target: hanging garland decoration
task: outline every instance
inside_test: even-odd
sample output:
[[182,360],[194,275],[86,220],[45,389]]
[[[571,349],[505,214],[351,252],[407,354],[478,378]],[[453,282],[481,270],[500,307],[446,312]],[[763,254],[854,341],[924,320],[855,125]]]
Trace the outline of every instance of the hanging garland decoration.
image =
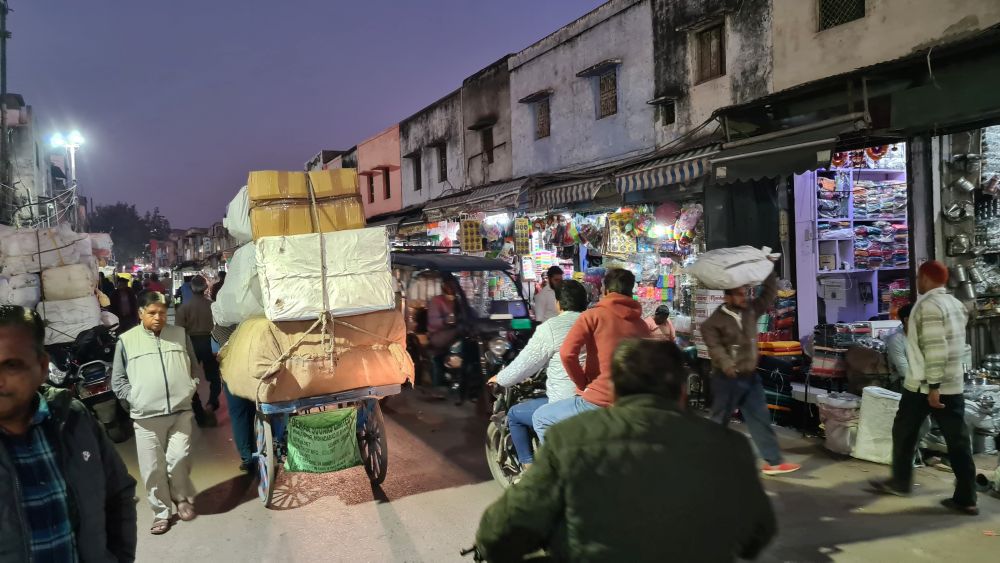
[[831,160],[831,166],[838,168],[844,167],[847,162],[848,157],[848,153],[842,152],[835,152]]
[[889,145],[881,145],[883,146],[871,147],[864,149],[865,154],[874,162],[878,162],[880,160],[888,153],[889,149]]

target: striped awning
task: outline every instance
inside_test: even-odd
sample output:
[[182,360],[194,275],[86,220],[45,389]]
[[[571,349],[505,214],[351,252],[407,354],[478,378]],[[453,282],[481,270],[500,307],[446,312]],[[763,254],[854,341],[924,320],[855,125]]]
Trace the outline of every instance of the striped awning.
[[606,178],[580,180],[544,187],[533,193],[532,206],[536,209],[548,209],[562,207],[570,204],[593,200],[596,196],[601,187],[609,183]]
[[471,191],[440,198],[427,202],[423,209],[425,213],[442,210],[448,208],[458,206],[464,204],[468,199],[472,193]]
[[490,211],[506,207],[516,206],[519,195],[526,179],[520,179],[486,185],[472,190],[468,197],[463,203],[475,211]]
[[710,157],[719,151],[719,145],[712,145],[664,157],[629,167],[616,174],[616,184],[619,194],[624,194],[667,186],[674,184],[686,183],[703,176],[710,170]]

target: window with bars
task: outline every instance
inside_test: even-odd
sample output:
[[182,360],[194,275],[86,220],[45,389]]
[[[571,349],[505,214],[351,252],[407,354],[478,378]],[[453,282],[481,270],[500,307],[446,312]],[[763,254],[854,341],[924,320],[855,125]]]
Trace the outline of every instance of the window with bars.
[[447,181],[448,177],[447,143],[442,143],[437,147],[438,165],[438,181],[443,182]]
[[698,82],[704,82],[725,75],[725,56],[724,25],[720,24],[696,32],[697,49],[696,47]]
[[416,154],[411,157],[410,158],[413,169],[413,179],[414,191],[422,191],[422,160],[420,155]]
[[368,182],[368,203],[375,203],[375,191],[374,174],[370,172],[367,176]]
[[536,128],[535,135],[535,139],[542,139],[550,136],[550,101],[547,96],[534,104]]
[[828,29],[856,20],[861,19],[865,17],[865,0],[818,0],[818,12],[819,32]]
[[485,127],[481,132],[482,152],[488,163],[492,164],[494,161],[494,146],[493,127]]
[[599,97],[598,120],[610,116],[617,113],[617,68],[613,68],[599,76]]
[[389,170],[385,168],[382,171],[383,188],[384,194],[384,199],[389,200],[391,197],[391,191]]

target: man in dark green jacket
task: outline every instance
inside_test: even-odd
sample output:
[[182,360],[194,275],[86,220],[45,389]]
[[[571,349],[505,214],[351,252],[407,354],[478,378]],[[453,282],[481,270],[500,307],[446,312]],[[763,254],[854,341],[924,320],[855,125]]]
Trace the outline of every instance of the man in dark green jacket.
[[40,319],[33,311],[14,306],[1,306],[0,311],[0,562],[25,563],[36,561],[79,561],[89,563],[131,562],[135,560],[136,542],[136,509],[133,499],[136,484],[102,428],[85,407],[66,390],[44,387],[48,372],[48,360],[43,347],[45,331]]
[[612,407],[583,413],[551,427],[530,471],[484,513],[477,535],[477,549],[490,562],[521,561],[525,555],[544,548],[558,561],[687,561],[710,562],[755,558],[774,536],[777,522],[758,478],[755,459],[747,438],[705,419],[683,412],[685,371],[682,353],[673,343],[653,340],[625,340],[613,357],[612,378],[616,399]]

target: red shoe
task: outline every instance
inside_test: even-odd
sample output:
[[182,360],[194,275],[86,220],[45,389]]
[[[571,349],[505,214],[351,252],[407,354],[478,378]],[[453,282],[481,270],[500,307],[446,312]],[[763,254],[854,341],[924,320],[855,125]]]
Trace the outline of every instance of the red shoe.
[[782,464],[775,466],[769,464],[765,464],[762,469],[762,474],[771,476],[785,474],[797,471],[801,468],[802,465],[790,463],[782,463]]

